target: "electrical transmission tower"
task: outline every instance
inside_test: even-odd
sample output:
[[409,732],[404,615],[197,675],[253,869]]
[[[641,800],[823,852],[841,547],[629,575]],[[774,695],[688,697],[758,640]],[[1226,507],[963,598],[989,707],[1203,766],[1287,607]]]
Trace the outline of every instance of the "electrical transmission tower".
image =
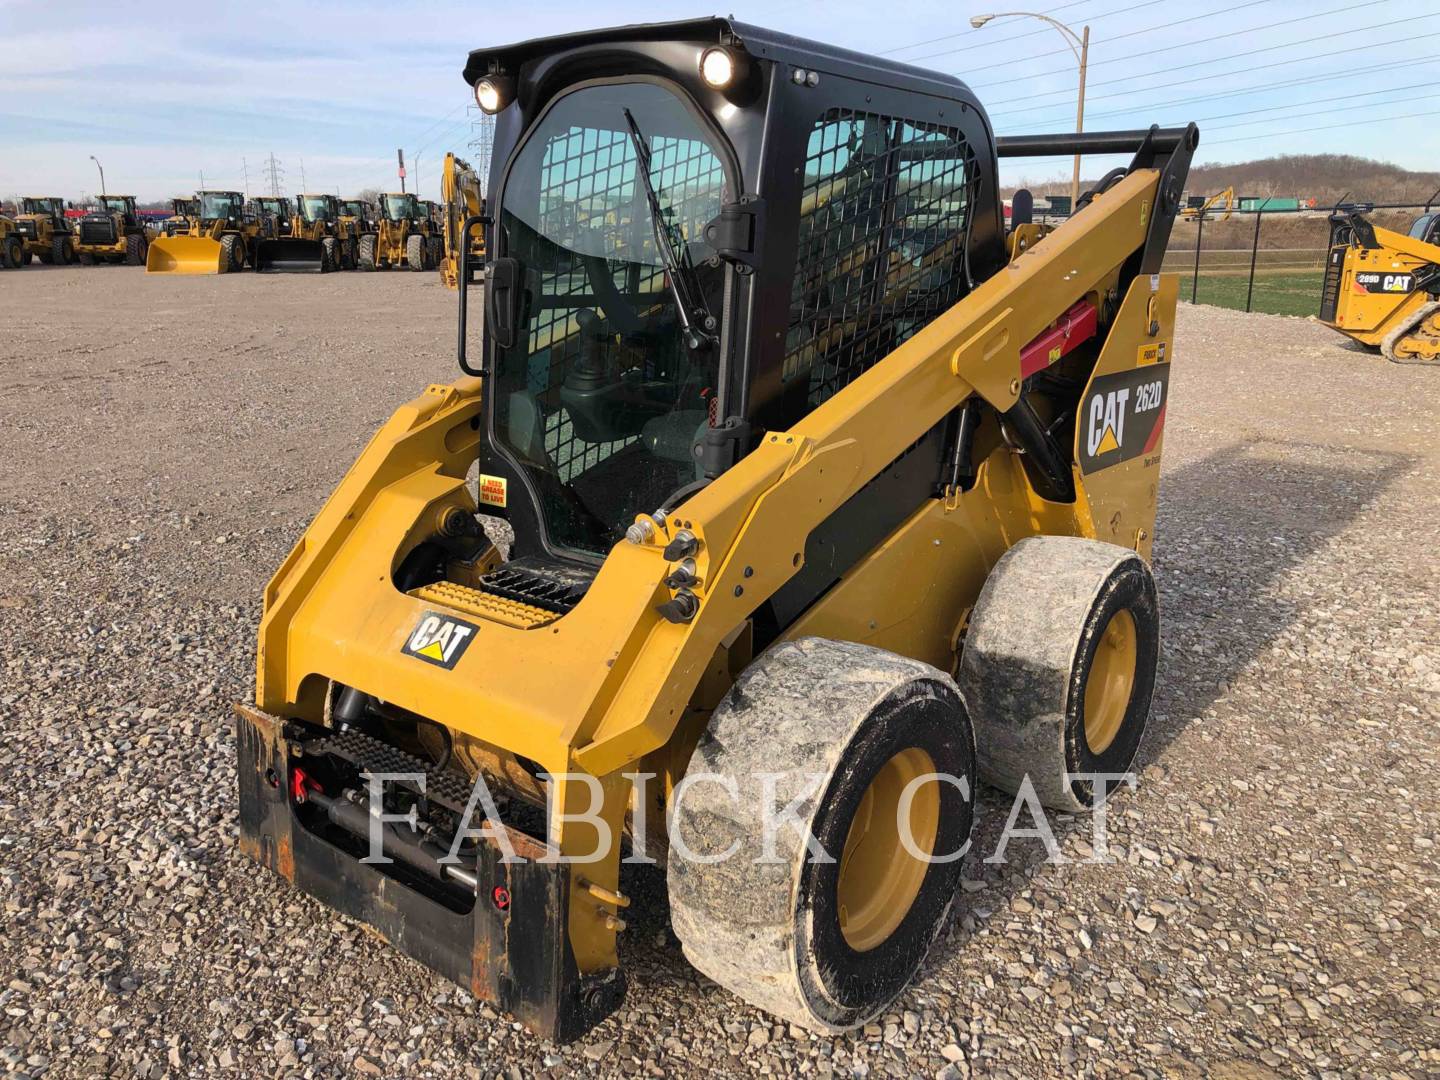
[[285,173],[280,163],[275,157],[272,150],[263,167],[265,176],[268,180],[270,196],[281,197]]
[[483,183],[488,184],[490,165],[493,150],[495,130],[495,116],[485,113],[472,105],[467,110],[470,114],[471,136],[468,145],[470,153],[470,163]]

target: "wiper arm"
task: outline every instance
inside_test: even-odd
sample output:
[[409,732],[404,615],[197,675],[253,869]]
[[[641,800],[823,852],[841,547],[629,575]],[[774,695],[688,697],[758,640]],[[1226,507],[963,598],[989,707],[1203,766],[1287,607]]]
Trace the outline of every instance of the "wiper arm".
[[[651,214],[656,243],[677,308],[677,313],[687,345],[694,352],[714,343],[715,320],[709,311],[694,275],[694,268],[682,239],[678,245],[663,218],[662,206],[650,177],[651,155],[645,139],[629,108],[622,108],[637,157],[637,165]],[[695,320],[699,317],[701,325],[697,328]]]

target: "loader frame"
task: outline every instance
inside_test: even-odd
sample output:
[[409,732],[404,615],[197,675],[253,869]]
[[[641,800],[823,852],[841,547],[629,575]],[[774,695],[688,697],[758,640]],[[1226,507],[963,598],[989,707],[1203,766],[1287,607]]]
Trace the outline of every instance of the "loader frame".
[[[1046,532],[1100,538],[1149,556],[1178,286],[1159,269],[1198,133],[1191,128],[995,140],[983,110],[962,83],[862,57],[721,19],[577,35],[472,54],[465,78],[519,77],[518,102],[500,115],[489,189],[503,209],[507,168],[545,107],[587,79],[665,78],[721,136],[734,201],[716,222],[727,276],[727,325],[718,344],[730,366],[705,483],[661,513],[639,515],[630,534],[599,561],[549,547],[526,479],[495,446],[493,405],[484,391],[508,317],[505,238],[488,225],[487,335],[480,365],[471,365],[462,328],[460,366],[481,374],[430,387],[378,431],[267,586],[260,629],[255,704],[239,707],[242,846],[248,855],[325,901],[376,926],[392,943],[557,1040],[575,1037],[616,1006],[623,991],[615,939],[624,926],[618,838],[644,813],[652,836],[712,708],[765,644],[806,635],[869,643],[949,669],[986,572],[1018,539]],[[963,131],[976,163],[962,252],[973,281],[960,300],[819,405],[797,416],[779,377],[784,351],[771,344],[788,315],[801,186],[791,166],[815,117],[835,108],[888,110],[907,121]],[[537,831],[504,822],[529,852],[599,861],[501,863],[496,838],[485,838],[468,895],[405,868],[359,864],[304,805],[311,775],[335,752],[376,771],[408,764],[386,747],[356,739],[336,749],[337,720],[355,690],[446,727],[455,743],[547,779],[549,800]],[[482,511],[504,511],[516,529],[517,550],[567,558],[592,578],[579,601],[548,608],[443,583],[408,588],[407,569],[448,524]],[[1134,159],[1068,221],[1012,256],[1006,249],[994,163],[998,157],[1084,152],[1133,152]],[[1083,364],[1073,436],[1057,460],[1027,401],[1053,367]],[[699,85],[693,57],[714,41],[744,47],[763,72],[740,107]],[[1108,450],[1094,427],[1139,385],[1154,389],[1152,414]],[[467,629],[473,647],[428,661],[412,647],[429,620]],[[914,495],[902,514],[863,525],[897,490]],[[471,276],[463,256],[459,284],[463,328]],[[466,481],[480,455],[482,504]],[[676,551],[690,559],[685,583],[676,584]],[[839,551],[845,533],[864,537],[857,550]],[[493,552],[477,557],[482,574],[499,562]]]

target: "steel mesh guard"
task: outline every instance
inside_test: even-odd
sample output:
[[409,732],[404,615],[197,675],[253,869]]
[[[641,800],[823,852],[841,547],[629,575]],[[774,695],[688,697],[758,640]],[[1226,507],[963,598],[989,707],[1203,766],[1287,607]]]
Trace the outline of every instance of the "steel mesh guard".
[[822,403],[960,299],[967,289],[962,263],[970,179],[975,175],[974,155],[957,130],[837,108],[824,114],[812,131],[807,148],[796,267],[782,376],[785,381],[808,378],[808,407]]
[[[605,263],[617,290],[630,297],[654,296],[656,302],[670,302],[659,265],[642,267],[632,260],[636,252],[645,253],[650,263],[659,263],[644,193],[637,181],[637,160],[628,130],[575,126],[548,142],[541,171],[540,210],[541,231],[561,248],[555,265],[543,271],[542,292],[548,301],[530,323],[528,387],[544,413],[543,445],[561,481],[567,483],[637,440],[638,436],[610,442],[589,442],[579,438],[559,401],[559,389],[580,357],[581,339],[576,317],[580,309],[594,306],[593,291],[582,256],[570,249],[615,251],[618,257]],[[666,225],[680,234],[687,243],[695,243],[719,202],[724,179],[721,163],[705,141],[658,135],[651,138],[651,182],[668,210]],[[644,368],[651,361],[644,350],[613,344],[620,366]],[[566,237],[579,238],[583,231],[584,243],[566,244]]]

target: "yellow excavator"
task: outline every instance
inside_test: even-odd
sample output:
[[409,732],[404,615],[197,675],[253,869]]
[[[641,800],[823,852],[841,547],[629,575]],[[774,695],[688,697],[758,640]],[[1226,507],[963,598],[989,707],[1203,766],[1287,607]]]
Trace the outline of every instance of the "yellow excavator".
[[[854,1030],[885,1012],[968,901],[961,880],[980,780],[1068,814],[1085,814],[1130,779],[1157,680],[1160,609],[1150,565],[1176,327],[1178,276],[1160,271],[1198,135],[1195,127],[997,138],[983,105],[961,79],[726,19],[707,18],[578,33],[471,52],[464,74],[482,111],[499,115],[489,216],[466,220],[489,231],[482,328],[468,322],[469,271],[458,275],[458,380],[425,388],[372,437],[263,590],[253,699],[237,707],[239,850],[551,1040],[575,1039],[616,1009],[626,990],[619,939],[634,922],[630,864],[663,868],[671,926],[694,967],[752,1006],[819,1033]],[[1020,245],[1003,218],[998,159],[1125,155],[1061,223]],[[507,550],[488,539],[480,514],[507,519]]]
[[[442,174],[442,197],[444,201],[444,221],[443,225],[444,255],[440,262],[440,274],[445,285],[452,290],[458,288],[460,246],[465,221],[469,218],[486,214],[483,181],[466,161],[451,153],[447,153]],[[481,228],[469,231],[470,259],[478,265],[482,265],[485,254],[484,232]]]
[[199,275],[239,272],[249,263],[253,264],[253,246],[259,234],[259,223],[245,213],[245,201],[241,192],[209,190],[196,193],[195,215],[187,219],[185,231],[157,237],[149,246],[146,264],[147,272]]
[[1188,205],[1182,209],[1181,214],[1187,220],[1192,220],[1199,217],[1207,217],[1217,204],[1223,204],[1223,209],[1216,221],[1224,221],[1230,217],[1234,209],[1236,201],[1233,185],[1214,194],[1194,205]]
[[353,269],[356,263],[358,241],[354,223],[341,217],[339,200],[332,194],[302,194],[296,198],[296,211],[283,236],[260,239],[256,247],[255,268],[257,272],[317,273]]
[[1405,235],[1373,224],[1358,212],[1342,211],[1331,216],[1330,248],[1322,286],[1320,321],[1398,364],[1440,364],[1440,212],[1421,215]]

